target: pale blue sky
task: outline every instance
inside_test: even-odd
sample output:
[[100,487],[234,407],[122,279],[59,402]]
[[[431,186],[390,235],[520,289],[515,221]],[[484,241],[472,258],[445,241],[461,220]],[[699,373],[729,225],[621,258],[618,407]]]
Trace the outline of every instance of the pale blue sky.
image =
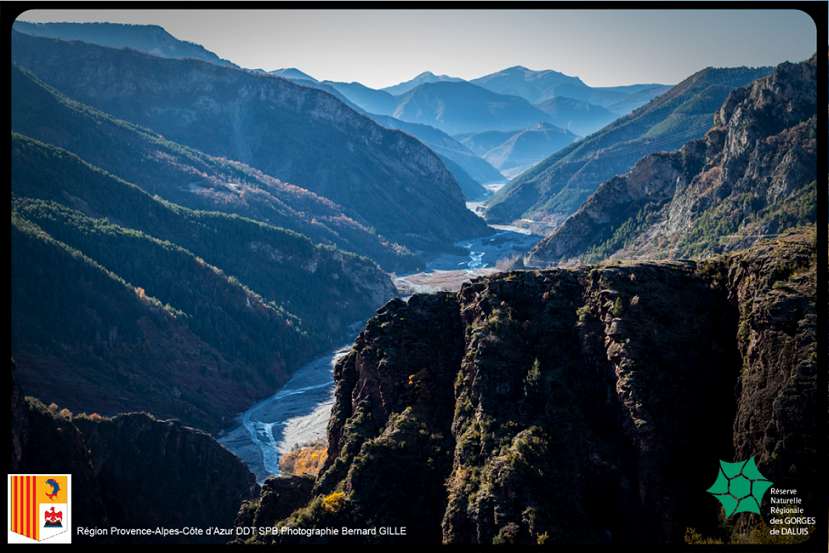
[[196,42],[243,67],[270,69],[295,66],[319,79],[362,82],[373,87],[388,86],[427,70],[469,79],[516,64],[536,69],[552,69],[578,76],[593,87],[645,82],[675,83],[705,66],[769,65],[806,59],[815,52],[815,27],[808,15],[794,10],[708,11],[653,10],[649,11],[598,10],[474,10],[270,10],[31,10],[20,18],[29,21],[103,21],[159,24],[180,39]]

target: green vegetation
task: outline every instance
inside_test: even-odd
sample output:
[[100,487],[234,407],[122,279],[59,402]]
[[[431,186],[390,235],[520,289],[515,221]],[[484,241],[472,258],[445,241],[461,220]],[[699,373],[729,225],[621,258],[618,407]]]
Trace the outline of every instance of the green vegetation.
[[615,317],[621,317],[623,313],[624,307],[622,299],[618,296],[613,303],[611,310],[611,314]]
[[[302,235],[235,215],[190,210],[149,195],[137,187],[87,163],[66,151],[14,134],[12,157],[13,168],[12,191],[16,198],[29,198],[61,203],[81,207],[85,213],[118,222],[118,226],[173,244],[223,271],[229,279],[236,279],[261,296],[266,302],[298,317],[312,337],[325,343],[335,339],[345,326],[370,314],[376,305],[366,293],[366,289],[375,286],[391,294],[391,283],[370,260],[325,246],[316,246]],[[135,285],[153,289],[136,280]]]
[[348,324],[367,316],[393,291],[390,281],[371,260],[324,246],[317,246],[300,234],[232,214],[190,210],[153,196],[67,152],[15,133],[12,137],[13,253],[13,352],[18,358],[22,384],[31,393],[74,409],[91,409],[105,414],[146,408],[161,416],[173,416],[210,430],[227,423],[222,419],[282,384],[291,371],[340,338]]
[[335,245],[339,248],[368,255],[392,270],[413,269],[417,260],[401,246],[386,242],[369,228],[345,214],[342,207],[301,188],[282,182],[239,162],[211,156],[171,141],[157,134],[70,99],[38,79],[28,71],[14,66],[12,72],[13,112],[13,128],[16,132],[70,151],[89,163],[138,186],[147,192],[186,207],[237,214],[303,233],[315,241]]

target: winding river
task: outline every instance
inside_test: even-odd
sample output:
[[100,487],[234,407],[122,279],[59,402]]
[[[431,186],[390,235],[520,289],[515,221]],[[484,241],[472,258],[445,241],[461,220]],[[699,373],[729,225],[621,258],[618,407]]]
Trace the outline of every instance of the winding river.
[[[327,424],[333,402],[333,366],[338,358],[348,352],[364,322],[352,324],[352,340],[299,368],[288,382],[275,394],[255,404],[238,417],[236,426],[219,436],[219,441],[247,464],[260,483],[269,475],[279,475],[279,457],[295,447],[325,440]],[[495,233],[487,237],[459,242],[462,254],[440,256],[430,261],[425,272],[396,277],[395,282],[400,294],[404,297],[413,293],[458,289],[461,283],[473,277],[494,272],[497,261],[528,250],[539,238],[519,229],[508,227],[498,227]]]

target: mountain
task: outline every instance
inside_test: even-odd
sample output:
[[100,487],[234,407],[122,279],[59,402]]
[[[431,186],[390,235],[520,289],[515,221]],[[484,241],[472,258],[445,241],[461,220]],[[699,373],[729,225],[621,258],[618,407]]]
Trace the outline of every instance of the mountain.
[[[551,70],[532,70],[522,66],[515,66],[469,81],[472,83],[500,94],[520,96],[533,104],[537,104],[556,97],[566,97],[607,108],[615,104],[617,110],[631,110],[668,90],[670,86],[654,84],[641,84],[611,87],[590,87],[579,78]],[[623,102],[632,95],[636,95],[636,101]],[[614,111],[623,116],[627,111]]]
[[478,200],[488,195],[488,191],[482,187],[481,183],[504,182],[504,177],[496,169],[470,151],[447,134],[431,126],[406,122],[384,114],[393,112],[397,99],[385,92],[371,89],[359,83],[341,83],[330,81],[319,82],[297,79],[293,81],[308,87],[325,91],[355,110],[370,118],[385,128],[400,130],[417,139],[438,155],[456,180],[466,200]]
[[575,211],[600,184],[616,175],[625,173],[639,160],[651,153],[676,149],[691,140],[699,139],[710,127],[713,116],[731,91],[769,73],[772,68],[707,68],[693,75],[650,103],[619,119],[592,135],[557,152],[503,188],[487,204],[486,219],[491,222],[507,223],[520,218],[541,219],[556,225]]
[[296,68],[290,67],[292,68],[283,68],[266,72],[271,75],[292,80],[305,80],[313,82],[320,82],[316,79]]
[[504,176],[488,162],[477,155],[459,141],[440,130],[430,126],[402,121],[391,116],[369,115],[379,124],[388,128],[400,130],[416,138],[426,145],[442,159],[451,173],[456,177],[467,200],[479,200],[489,193],[479,183],[496,183],[505,181]]
[[538,103],[536,107],[548,114],[550,122],[561,128],[582,136],[588,136],[617,119],[619,115],[608,109],[583,101],[563,96],[558,96]]
[[[392,300],[369,321],[351,349],[335,366],[336,392],[328,434],[328,458],[303,506],[287,517],[255,508],[241,519],[300,528],[340,527],[353,525],[407,527],[407,536],[311,537],[317,542],[522,543],[682,544],[688,534],[737,543],[766,528],[758,516],[723,525],[721,504],[706,493],[722,460],[753,458],[762,473],[780,488],[797,488],[805,512],[816,512],[824,502],[820,492],[800,485],[814,480],[821,462],[814,444],[819,440],[817,370],[815,231],[813,227],[703,262],[611,263],[596,267],[503,273],[466,282],[457,294],[413,295],[408,301]],[[307,542],[309,537],[257,536],[248,541]],[[263,494],[260,506],[273,504]]]
[[393,116],[405,121],[433,126],[451,135],[492,130],[511,130],[528,127],[542,121],[547,121],[548,116],[521,97],[497,94],[466,82],[436,82],[421,85],[400,96]]
[[345,83],[330,81],[321,82],[304,80],[302,78],[288,77],[304,86],[315,88],[329,93],[357,111],[362,113],[384,127],[400,130],[416,138],[439,156],[457,181],[466,200],[478,200],[489,194],[480,184],[503,182],[504,178],[496,169],[470,151],[447,134],[434,127],[403,121],[390,116],[395,109],[399,99],[386,92],[372,89],[357,82]]
[[814,223],[816,215],[816,65],[814,59],[798,64],[783,64],[774,69],[773,73],[731,93],[715,114],[713,126],[702,139],[690,142],[676,152],[653,154],[639,161],[630,172],[603,183],[581,208],[550,235],[536,245],[526,260],[530,265],[547,265],[580,258],[594,260],[609,257],[646,258],[698,256],[745,247],[763,236],[778,233],[790,227]]
[[342,338],[350,324],[366,316],[395,292],[390,279],[369,260],[313,244],[302,235],[232,215],[191,210],[160,200],[64,151],[16,134],[12,136],[13,257],[12,342],[22,388],[49,402],[111,414],[132,410],[148,410],[163,417],[176,417],[211,431],[228,424],[231,416],[279,387],[297,367]]
[[[255,496],[258,491],[254,478],[240,460],[221,446],[208,434],[173,421],[160,420],[144,413],[131,413],[109,418],[96,414],[72,413],[53,404],[48,407],[35,398],[25,397],[14,384],[11,393],[11,471],[17,473],[72,473],[72,519],[74,527],[107,528],[111,525],[123,528],[188,527],[231,527],[241,502]],[[221,543],[228,540],[222,536],[181,536],[164,538],[116,536],[89,537],[79,533],[73,536],[73,542],[129,542],[133,541]]]
[[490,232],[481,220],[465,208],[464,199],[454,179],[434,153],[407,134],[383,128],[326,93],[281,79],[192,60],[175,60],[154,57],[128,50],[114,50],[82,43],[61,42],[13,32],[13,61],[72,99],[164,135],[168,139],[212,155],[240,161],[277,178],[305,187],[340,204],[353,218],[366,223],[389,240],[420,251],[444,251],[456,241]]
[[515,66],[471,80],[470,82],[491,91],[501,94],[519,96],[534,104],[558,96],[565,96],[573,98],[581,98],[589,88],[580,78],[563,74],[552,70],[534,71],[522,66]]
[[386,87],[381,90],[395,96],[401,95],[423,84],[438,82],[463,82],[463,79],[446,75],[437,75],[429,71],[426,71],[416,76],[411,80],[402,82],[392,86]]
[[94,165],[136,184],[149,193],[186,207],[239,214],[302,233],[317,242],[329,244],[370,257],[390,271],[414,270],[421,262],[403,247],[378,237],[368,226],[346,215],[344,208],[307,190],[272,177],[241,163],[207,155],[167,140],[161,136],[71,100],[16,66],[12,70],[12,128],[20,133],[71,151]]
[[327,81],[323,82],[332,87],[345,97],[352,103],[356,105],[361,109],[371,114],[386,115],[390,115],[394,110],[398,100],[391,94],[382,90],[376,90],[365,86],[358,82],[346,83]]
[[621,90],[627,94],[620,99],[614,100],[606,106],[609,111],[622,115],[629,113],[651,101],[651,100],[668,91],[672,87],[665,85],[655,85],[634,85],[630,87],[614,87],[610,90]]
[[198,44],[177,39],[159,25],[141,25],[91,22],[85,23],[56,22],[52,23],[33,23],[17,20],[13,26],[13,30],[30,35],[69,41],[79,41],[117,49],[127,48],[160,57],[178,59],[196,59],[228,67],[239,68],[235,64],[222,58]]
[[462,143],[477,153],[507,176],[517,175],[557,151],[573,142],[578,138],[575,134],[548,123],[539,123],[528,128],[515,131],[489,131],[475,134],[458,136]]

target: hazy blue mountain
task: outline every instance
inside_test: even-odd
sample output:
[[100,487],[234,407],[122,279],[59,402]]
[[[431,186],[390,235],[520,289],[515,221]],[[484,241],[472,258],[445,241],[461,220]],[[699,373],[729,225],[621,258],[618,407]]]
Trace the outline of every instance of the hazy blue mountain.
[[422,143],[404,133],[388,130],[328,94],[280,79],[191,60],[174,60],[150,56],[129,50],[113,50],[94,45],[33,37],[22,33],[13,33],[13,60],[66,95],[122,119],[147,127],[173,140],[215,156],[241,161],[270,175],[301,185],[342,205],[353,217],[366,222],[388,239],[418,250],[438,250],[447,248],[456,241],[490,232],[480,219],[466,209],[460,187],[438,157]]
[[430,125],[452,135],[456,134],[494,130],[512,130],[530,126],[548,119],[546,114],[521,97],[497,94],[475,85],[465,82],[435,82],[421,85],[400,96],[398,103],[393,115],[399,119],[415,123]]
[[548,114],[552,123],[561,128],[582,136],[587,136],[607,125],[618,118],[618,114],[604,107],[580,100],[564,96],[558,96],[538,103],[536,107]]
[[574,212],[600,184],[614,176],[627,172],[638,160],[651,153],[675,149],[692,140],[701,138],[709,128],[714,114],[731,91],[769,73],[771,68],[708,68],[696,73],[646,105],[619,119],[592,135],[557,152],[500,190],[488,202],[486,217],[490,222],[507,222],[522,218],[546,221],[555,225]]
[[463,79],[446,75],[437,75],[429,71],[426,71],[414,77],[413,79],[399,83],[395,85],[383,88],[382,90],[393,95],[400,95],[405,93],[422,84],[438,82],[462,82]]
[[402,121],[386,114],[393,111],[398,99],[386,92],[372,89],[357,82],[347,83],[309,80],[297,74],[289,73],[286,77],[299,85],[324,91],[343,101],[348,106],[372,119],[386,128],[401,130],[416,138],[433,151],[445,162],[448,170],[454,176],[467,200],[478,200],[488,195],[488,191],[482,187],[481,183],[504,182],[504,177],[495,168],[474,154],[447,134],[433,127]]
[[236,213],[299,232],[318,242],[329,244],[370,257],[390,271],[413,270],[422,262],[398,244],[390,243],[374,233],[368,226],[349,217],[341,206],[308,190],[272,177],[241,163],[211,156],[170,141],[156,134],[69,99],[13,65],[12,76],[12,129],[32,137],[69,150],[91,163],[136,184],[149,193],[190,208]]
[[494,92],[522,97],[532,103],[538,103],[556,96],[564,96],[576,98],[581,98],[589,88],[581,79],[552,70],[534,71],[522,66],[515,66],[471,80],[470,82]]
[[629,113],[651,101],[651,100],[668,91],[672,87],[664,85],[635,85],[631,87],[617,87],[630,92],[621,99],[607,105],[608,110],[617,114],[622,115]]
[[[402,121],[390,116],[370,115],[375,121],[386,127],[400,130],[415,137],[426,145],[441,157],[447,163],[447,167],[458,180],[462,190],[468,200],[478,200],[489,193],[480,184],[505,182],[505,178],[496,168],[451,136],[431,126]],[[464,185],[461,181],[465,176],[472,179],[476,183],[473,187],[469,184]],[[462,175],[457,174],[458,169],[462,170]]]
[[75,23],[67,22],[45,23],[31,23],[17,20],[13,26],[13,30],[36,36],[72,41],[76,40],[113,48],[128,48],[160,57],[180,59],[196,59],[230,67],[238,67],[231,62],[222,58],[198,44],[177,39],[159,25],[140,25],[109,23]]
[[282,68],[266,72],[272,75],[293,80],[306,80],[314,82],[318,82],[317,80],[306,73],[296,68],[290,67],[292,68]]
[[[612,87],[590,87],[579,78],[551,70],[532,70],[522,66],[515,66],[469,81],[494,92],[520,96],[535,104],[560,96],[571,98],[608,108],[612,105],[617,105],[619,110],[611,110],[620,114],[624,114],[665,91],[670,87],[666,85],[640,84]],[[621,102],[630,95],[636,95],[637,100],[626,104]]]
[[651,83],[649,84],[639,84],[608,87],[592,87],[589,93],[582,99],[591,103],[605,107],[621,115],[625,115],[634,109],[647,103],[651,100],[671,89],[671,85]]
[[555,152],[577,140],[579,137],[571,132],[547,123],[540,123],[531,127],[515,131],[490,131],[474,134],[458,135],[459,140],[473,151],[477,153],[507,176],[517,175]]
[[332,87],[351,102],[370,114],[389,115],[394,111],[397,104],[397,99],[392,95],[382,90],[376,90],[365,86],[358,82],[345,83],[330,81],[324,81],[324,83]]

